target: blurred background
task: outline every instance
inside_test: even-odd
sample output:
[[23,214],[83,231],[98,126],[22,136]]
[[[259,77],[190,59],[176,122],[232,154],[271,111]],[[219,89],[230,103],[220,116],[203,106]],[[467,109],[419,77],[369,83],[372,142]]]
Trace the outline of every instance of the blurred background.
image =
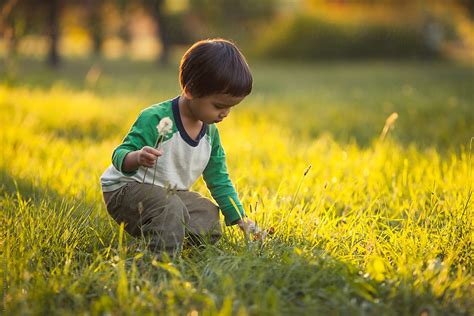
[[98,56],[109,59],[128,58],[140,60],[156,60],[158,64],[166,64],[180,57],[183,50],[196,40],[212,37],[222,37],[234,40],[250,58],[311,60],[315,59],[412,58],[453,58],[473,63],[474,32],[474,1],[468,0],[445,1],[373,0],[358,1],[336,0],[140,0],[132,1],[114,0],[1,0],[0,24],[1,32],[0,53],[5,61],[6,71],[12,71],[16,56],[22,55],[44,60],[53,67],[59,67],[64,58]]
[[[277,122],[297,137],[314,139],[324,134],[342,143],[355,142],[361,145],[370,145],[380,134],[386,120],[394,111],[400,115],[390,135],[402,143],[443,148],[466,146],[473,135],[474,117],[474,0],[437,1],[381,0],[350,1],[336,0],[112,0],[0,0],[0,79],[6,95],[12,95],[15,90],[22,96],[41,89],[48,98],[60,88],[64,100],[75,99],[74,93],[91,92],[104,103],[113,102],[116,109],[126,115],[127,120],[102,131],[107,135],[123,135],[140,108],[179,95],[178,64],[183,52],[195,41],[206,38],[221,37],[235,41],[248,59],[255,78],[253,92],[234,113]],[[73,135],[81,134],[81,127],[59,126]],[[6,109],[19,108],[18,101],[4,102]],[[58,115],[66,110],[68,100],[56,109]],[[32,116],[32,106],[23,109]]]

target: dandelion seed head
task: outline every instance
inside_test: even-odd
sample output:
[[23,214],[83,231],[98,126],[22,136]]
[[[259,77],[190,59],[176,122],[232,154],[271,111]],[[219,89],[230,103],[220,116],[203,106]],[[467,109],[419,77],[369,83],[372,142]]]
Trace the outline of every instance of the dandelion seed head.
[[164,117],[166,118],[161,119],[158,125],[157,126],[158,133],[163,136],[167,134],[171,131],[173,124],[172,120],[168,117]]
[[253,234],[258,233],[260,232],[260,228],[253,222],[251,222],[250,224],[249,222],[248,228],[249,232]]

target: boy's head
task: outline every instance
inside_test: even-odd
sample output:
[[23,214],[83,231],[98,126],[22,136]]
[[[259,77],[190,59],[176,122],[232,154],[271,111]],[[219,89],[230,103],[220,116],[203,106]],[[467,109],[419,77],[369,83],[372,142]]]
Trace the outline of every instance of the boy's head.
[[235,97],[244,97],[251,93],[253,79],[248,65],[243,55],[234,44],[229,41],[221,39],[212,39],[197,42],[190,48],[189,48],[181,59],[179,77],[181,87],[184,92],[191,95],[195,98],[200,98],[217,94],[223,94]]

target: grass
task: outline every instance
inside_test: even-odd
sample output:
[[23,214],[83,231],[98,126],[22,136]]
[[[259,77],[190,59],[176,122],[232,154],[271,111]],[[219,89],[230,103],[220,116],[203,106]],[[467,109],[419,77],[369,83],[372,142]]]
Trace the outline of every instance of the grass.
[[[473,281],[472,272],[472,149],[469,144],[474,124],[473,70],[455,64],[402,62],[386,64],[381,62],[318,64],[255,64],[255,92],[219,126],[227,154],[230,173],[249,215],[264,227],[274,227],[276,233],[264,243],[247,243],[236,227],[226,228],[222,241],[201,251],[188,248],[176,262],[157,262],[140,241],[133,240],[109,218],[102,202],[98,178],[110,162],[111,154],[142,107],[177,95],[176,68],[156,69],[145,63],[101,61],[100,76],[95,83],[84,81],[91,62],[84,60],[71,60],[58,72],[49,71],[36,61],[24,60],[16,75],[0,86],[1,195],[0,199],[1,307],[4,314],[135,314],[139,313],[224,315],[307,314],[356,315],[473,314]],[[400,116],[383,141],[378,140],[386,118],[395,110]],[[201,180],[193,188],[209,197]]]

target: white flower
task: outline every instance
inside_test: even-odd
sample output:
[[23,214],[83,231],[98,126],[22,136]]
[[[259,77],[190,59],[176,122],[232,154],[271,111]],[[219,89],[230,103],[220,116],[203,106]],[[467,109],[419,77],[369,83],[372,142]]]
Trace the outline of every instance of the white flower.
[[172,121],[169,117],[164,117],[166,118],[161,119],[158,125],[157,124],[157,128],[159,135],[164,136],[170,132],[173,126],[173,122]]
[[261,231],[261,229],[255,224],[257,223],[251,222],[252,223],[248,224],[248,228],[249,232],[253,234],[260,233]]
[[[166,118],[161,119],[159,123],[156,127],[158,132],[158,137],[155,144],[154,148],[159,149],[160,145],[164,140],[166,135],[171,132],[173,126],[173,122],[172,121],[169,117],[164,117]],[[155,180],[157,164],[155,163],[153,178],[152,184],[154,184]],[[145,171],[143,178],[142,183],[145,183],[145,179],[148,171],[148,168],[146,168]]]

